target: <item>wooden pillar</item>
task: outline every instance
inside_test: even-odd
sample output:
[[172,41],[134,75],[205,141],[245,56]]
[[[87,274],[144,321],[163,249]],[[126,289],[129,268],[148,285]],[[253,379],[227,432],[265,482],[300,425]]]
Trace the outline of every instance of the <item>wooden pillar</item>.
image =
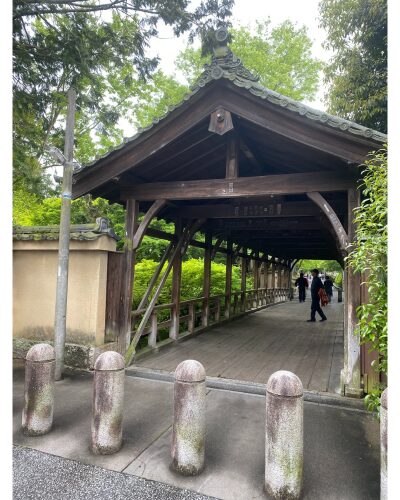
[[259,260],[257,259],[260,253],[256,252],[255,253],[253,261],[253,275],[254,285],[254,289],[258,289],[259,287]]
[[259,256],[259,252],[255,252],[253,262],[253,283],[254,281],[253,288],[256,290],[254,294],[254,298],[253,307],[258,307],[259,300],[258,299],[259,279],[259,262],[258,258]]
[[[361,381],[360,350],[359,340],[359,335],[356,330],[358,321],[356,311],[361,302],[361,292],[360,288],[361,282],[359,273],[353,273],[352,269],[348,266],[347,273],[344,311],[347,321],[347,331],[344,332],[345,352],[343,380],[344,384],[344,394],[347,396],[358,397],[362,396]],[[350,242],[354,241],[355,237],[355,229],[353,209],[360,205],[360,197],[358,189],[350,189],[348,192],[348,237]]]
[[277,288],[279,288],[280,290],[282,283],[282,268],[280,263],[278,263],[277,266]]
[[271,288],[274,289],[276,288],[276,264],[274,260],[271,265]]
[[[246,309],[246,288],[247,266],[247,260],[244,256],[241,259],[241,305],[243,313]],[[247,248],[243,248],[243,254],[247,254]]]
[[139,203],[134,199],[128,199],[126,204],[125,225],[125,236],[124,255],[123,270],[121,288],[121,307],[120,326],[117,338],[117,348],[118,352],[124,355],[130,343],[131,327],[132,297],[135,261],[136,252],[133,248],[133,239],[138,226]]
[[262,289],[266,288],[266,262],[263,261],[262,263],[261,261],[259,275],[260,276],[259,281],[259,285]]
[[[173,265],[172,286],[171,297],[171,301],[173,304],[171,311],[171,323],[169,335],[170,338],[176,340],[179,334],[179,327],[180,305],[181,284],[182,264],[182,253],[180,250],[175,257]],[[182,221],[180,220],[175,223],[175,235],[177,241],[182,236]]]
[[266,288],[271,289],[273,288],[273,275],[272,264],[269,262],[268,261],[266,266],[267,278]]
[[228,239],[227,244],[226,269],[226,281],[225,292],[226,296],[225,301],[225,318],[229,318],[230,316],[231,291],[232,279],[232,241]]
[[211,285],[211,263],[212,241],[212,235],[210,231],[205,232],[205,244],[206,246],[204,254],[204,263],[203,286],[203,294],[204,298],[202,312],[202,327],[208,326],[209,322],[209,301]]

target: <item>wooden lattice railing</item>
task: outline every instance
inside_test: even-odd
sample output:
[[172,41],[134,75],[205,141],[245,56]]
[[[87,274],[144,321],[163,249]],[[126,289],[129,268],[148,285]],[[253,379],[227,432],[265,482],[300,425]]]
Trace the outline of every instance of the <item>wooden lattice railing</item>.
[[[228,294],[223,294],[206,297],[200,297],[179,302],[179,332],[178,339],[191,335],[208,327],[247,313],[256,311],[272,305],[289,299],[290,290],[286,288],[277,288],[273,289],[262,288],[241,292],[231,292],[229,301]],[[169,329],[173,324],[172,315],[175,308],[175,303],[168,303],[155,305],[143,332],[138,347],[138,352],[143,353],[169,343],[177,339],[169,339]],[[131,319],[132,323],[132,338],[146,311],[146,307],[132,312]]]

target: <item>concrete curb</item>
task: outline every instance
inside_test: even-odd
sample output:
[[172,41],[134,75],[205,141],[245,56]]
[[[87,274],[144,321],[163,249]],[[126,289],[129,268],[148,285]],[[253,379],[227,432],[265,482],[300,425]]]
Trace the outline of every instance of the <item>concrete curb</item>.
[[[363,399],[355,399],[332,393],[323,393],[316,391],[304,391],[304,401],[316,404],[333,406],[348,410],[358,411],[365,413],[371,413],[365,408]],[[223,390],[227,391],[240,392],[247,394],[260,395],[265,396],[266,384],[237,380],[214,377],[206,377],[206,384],[207,388]],[[175,382],[173,372],[162,370],[131,366],[125,370],[127,376],[171,383]]]

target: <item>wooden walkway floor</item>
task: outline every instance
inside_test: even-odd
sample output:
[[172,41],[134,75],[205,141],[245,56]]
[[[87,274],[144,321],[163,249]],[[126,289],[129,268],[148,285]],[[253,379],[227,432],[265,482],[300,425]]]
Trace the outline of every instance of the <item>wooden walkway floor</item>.
[[196,359],[204,365],[208,376],[265,383],[270,375],[277,370],[288,370],[297,374],[302,381],[304,389],[326,392],[339,392],[340,380],[340,371],[343,366],[343,305],[338,303],[336,294],[333,302],[324,309],[329,321],[320,323],[318,319],[315,323],[306,323],[310,315],[310,299],[301,304],[297,300],[276,305],[233,321],[224,325],[217,326],[197,336],[167,347],[134,363],[138,366],[172,372],[180,362],[186,359]]

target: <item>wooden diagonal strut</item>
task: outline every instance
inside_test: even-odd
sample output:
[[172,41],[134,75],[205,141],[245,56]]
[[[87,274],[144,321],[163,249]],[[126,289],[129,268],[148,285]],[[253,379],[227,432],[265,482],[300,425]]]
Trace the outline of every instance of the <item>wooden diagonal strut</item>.
[[328,202],[325,200],[319,192],[307,192],[307,196],[318,205],[329,220],[335,232],[340,248],[341,252],[347,253],[349,242],[348,236],[335,212]]
[[166,281],[173,266],[175,258],[179,253],[179,252],[184,253],[191,239],[195,233],[201,226],[204,222],[204,218],[203,220],[194,221],[191,225],[187,227],[179,239],[169,260],[168,265],[159,283],[144,315],[125,355],[125,362],[127,366],[130,364],[135,354],[136,347],[144,330]]
[[150,281],[147,289],[141,300],[139,306],[138,304],[137,310],[143,309],[146,305],[149,297],[157,280],[158,279],[165,264],[170,255],[173,248],[174,248],[175,243],[173,240],[168,246],[165,251]]

